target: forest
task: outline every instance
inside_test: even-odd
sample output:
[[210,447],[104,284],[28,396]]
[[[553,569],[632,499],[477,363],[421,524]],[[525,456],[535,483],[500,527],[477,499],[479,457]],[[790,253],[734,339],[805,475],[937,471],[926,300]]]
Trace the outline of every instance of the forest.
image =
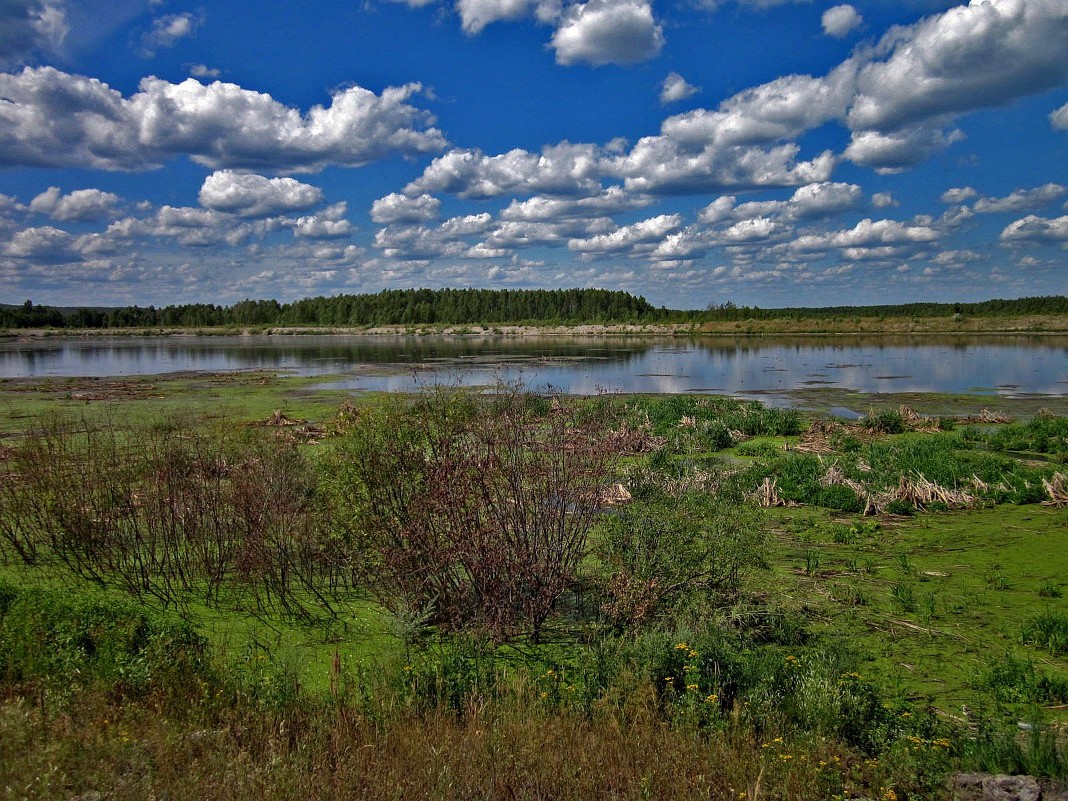
[[518,290],[454,289],[388,289],[378,293],[308,298],[287,304],[272,300],[243,300],[230,306],[200,303],[161,306],[87,307],[61,307],[34,304],[30,299],[19,305],[0,305],[0,329],[43,328],[65,329],[284,326],[336,326],[508,324],[664,324],[776,320],[817,320],[839,318],[886,318],[989,317],[1068,314],[1068,296],[1049,296],[1014,299],[995,299],[974,303],[912,303],[895,305],[767,308],[740,306],[729,301],[709,305],[705,310],[676,310],[653,306],[643,297],[601,289]]

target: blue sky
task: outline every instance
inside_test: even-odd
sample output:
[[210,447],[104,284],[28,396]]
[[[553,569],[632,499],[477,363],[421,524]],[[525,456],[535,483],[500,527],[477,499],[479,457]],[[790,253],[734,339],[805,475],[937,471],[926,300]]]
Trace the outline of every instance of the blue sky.
[[0,0],[0,300],[74,305],[159,304],[301,297],[405,287],[600,287],[626,290],[668,307],[697,308],[727,301],[768,306],[971,300],[1068,292],[1068,7],[1066,0],[911,0],[834,3],[798,0],[431,0],[277,3],[128,0]]

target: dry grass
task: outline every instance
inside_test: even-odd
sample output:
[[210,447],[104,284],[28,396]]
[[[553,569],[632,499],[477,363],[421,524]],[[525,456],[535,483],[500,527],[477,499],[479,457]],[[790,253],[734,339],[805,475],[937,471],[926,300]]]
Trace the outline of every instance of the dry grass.
[[23,698],[9,698],[0,707],[0,786],[9,798],[58,799],[195,799],[229,801],[285,799],[723,799],[809,799],[857,789],[871,777],[860,758],[827,744],[794,745],[719,732],[703,735],[671,728],[638,699],[626,708],[586,717],[530,708],[472,706],[465,716],[399,714],[380,721],[343,706],[285,715],[228,709],[210,719],[170,719],[145,706],[114,707],[101,697],[84,698],[61,712],[47,712]]

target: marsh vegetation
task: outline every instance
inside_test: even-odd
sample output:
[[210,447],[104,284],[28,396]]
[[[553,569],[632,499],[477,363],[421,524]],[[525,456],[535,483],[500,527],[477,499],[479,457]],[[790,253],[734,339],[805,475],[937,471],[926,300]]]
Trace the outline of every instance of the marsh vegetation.
[[852,423],[725,398],[690,396],[560,398],[503,385],[490,393],[440,387],[416,396],[366,396],[301,425],[293,413],[200,416],[117,416],[113,405],[82,405],[77,414],[30,416],[0,449],[0,784],[34,798],[107,797],[420,797],[941,798],[951,770],[976,768],[1065,778],[1068,768],[1064,723],[1068,693],[1066,451],[1068,420],[1048,413],[1017,423],[991,415],[927,417],[908,408],[884,409]]

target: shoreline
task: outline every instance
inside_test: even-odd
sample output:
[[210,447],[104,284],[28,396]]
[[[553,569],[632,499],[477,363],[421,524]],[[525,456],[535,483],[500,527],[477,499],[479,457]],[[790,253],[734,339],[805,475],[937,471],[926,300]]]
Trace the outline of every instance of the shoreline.
[[440,324],[364,326],[245,326],[188,328],[32,329],[12,329],[0,331],[0,341],[32,341],[50,338],[240,336],[420,336],[436,336],[477,339],[547,337],[680,337],[695,338],[789,336],[829,337],[861,334],[880,336],[903,335],[1068,336],[1068,316],[1043,316],[986,317],[958,320],[951,318],[877,318],[721,321],[700,323],[527,325],[513,324],[484,325],[478,324],[444,325]]

